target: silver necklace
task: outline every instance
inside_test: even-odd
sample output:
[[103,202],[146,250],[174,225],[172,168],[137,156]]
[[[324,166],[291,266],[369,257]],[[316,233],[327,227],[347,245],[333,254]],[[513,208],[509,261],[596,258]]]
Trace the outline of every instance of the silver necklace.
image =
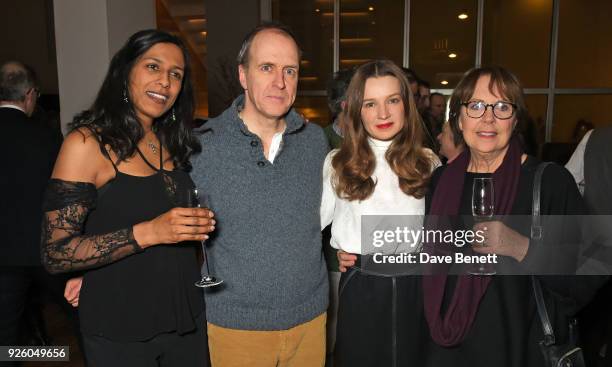
[[154,141],[148,140],[148,144],[147,142],[148,147],[152,150],[153,153],[157,155],[158,153],[158,147],[152,142]]

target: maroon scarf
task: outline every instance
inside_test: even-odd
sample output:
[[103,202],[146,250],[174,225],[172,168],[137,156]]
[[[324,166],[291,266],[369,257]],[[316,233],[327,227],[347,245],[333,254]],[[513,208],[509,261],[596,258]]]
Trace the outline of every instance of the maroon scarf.
[[[450,303],[444,316],[440,314],[443,301],[447,275],[438,273],[432,275],[424,276],[422,281],[423,287],[425,313],[432,339],[439,345],[448,347],[460,344],[467,334],[474,320],[480,302],[492,278],[491,276],[482,276],[462,275],[458,276],[456,286]],[[432,199],[430,215],[447,216],[458,215],[466,172],[470,161],[470,154],[467,148],[463,153],[447,166],[439,180]],[[517,139],[513,138],[511,142],[501,165],[492,175],[494,183],[495,205],[495,215],[510,214],[516,195],[520,175],[522,150]],[[436,249],[426,247],[426,251],[433,251]]]

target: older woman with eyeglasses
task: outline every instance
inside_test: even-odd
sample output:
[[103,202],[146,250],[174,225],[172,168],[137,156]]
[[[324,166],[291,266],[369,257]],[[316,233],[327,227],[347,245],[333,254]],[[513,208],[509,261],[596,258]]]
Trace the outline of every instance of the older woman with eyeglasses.
[[[485,67],[468,71],[454,90],[450,103],[450,127],[457,140],[464,143],[466,148],[452,163],[438,168],[433,174],[427,199],[428,213],[432,215],[467,215],[469,219],[462,219],[464,227],[484,231],[484,245],[472,247],[477,254],[497,254],[501,268],[508,267],[515,269],[513,274],[560,274],[557,260],[562,252],[550,242],[563,241],[567,233],[549,233],[544,246],[535,246],[529,235],[529,216],[532,212],[532,195],[535,172],[540,162],[535,158],[524,154],[516,135],[517,125],[526,118],[527,112],[521,85],[513,74],[501,67]],[[423,276],[424,310],[431,340],[424,366],[509,366],[545,366],[539,343],[544,337],[533,294],[531,277],[522,275],[502,275],[498,270],[498,275],[469,275],[463,271],[460,275],[438,274]],[[564,343],[568,337],[567,319],[576,312],[578,305],[588,299],[591,284],[579,284],[574,276],[538,276],[544,292],[549,314],[558,342]],[[541,215],[561,215],[582,214],[584,209],[581,197],[571,176],[563,167],[552,164],[544,169],[541,188]],[[492,177],[494,184],[494,214],[505,219],[478,223],[472,221],[472,186],[475,179]]]

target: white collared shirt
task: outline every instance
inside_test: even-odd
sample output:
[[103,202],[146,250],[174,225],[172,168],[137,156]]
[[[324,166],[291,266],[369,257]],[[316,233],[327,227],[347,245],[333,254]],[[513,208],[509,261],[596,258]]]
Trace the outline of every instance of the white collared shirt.
[[270,163],[274,163],[274,160],[280,151],[281,150],[283,135],[285,130],[282,131],[274,134],[271,141],[267,159]]
[[579,190],[582,195],[584,195],[584,188],[585,184],[584,175],[584,157],[585,149],[591,134],[594,130],[592,129],[586,133],[576,148],[574,152],[568,162],[566,163],[565,168],[571,173],[575,180]]
[[[272,138],[271,141],[267,159],[269,162],[273,164],[274,160],[280,151],[282,147],[282,143],[283,135],[286,129],[286,125],[285,128],[280,132],[275,133]],[[242,116],[242,111],[238,111],[238,116],[246,128],[246,129],[250,131],[246,122]]]
[[10,108],[18,110],[24,113],[25,113],[25,110],[19,106],[12,104],[2,104],[1,106],[0,104],[0,108]]

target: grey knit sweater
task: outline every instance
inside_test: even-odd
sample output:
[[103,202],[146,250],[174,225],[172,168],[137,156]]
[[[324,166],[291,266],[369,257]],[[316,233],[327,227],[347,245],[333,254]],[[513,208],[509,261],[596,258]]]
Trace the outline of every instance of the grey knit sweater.
[[200,190],[209,196],[210,206],[216,214],[216,230],[207,244],[211,272],[225,281],[223,285],[206,290],[207,321],[216,325],[229,328],[248,330],[284,330],[308,321],[325,312],[328,302],[328,282],[321,244],[319,211],[322,191],[322,167],[328,148],[322,129],[314,124],[305,124],[302,118],[292,110],[286,117],[287,126],[280,151],[272,164],[265,159],[261,140],[249,131],[238,116],[238,107],[243,105],[244,96],[240,96],[222,115],[205,123],[201,140],[203,152],[194,158],[192,177]]

